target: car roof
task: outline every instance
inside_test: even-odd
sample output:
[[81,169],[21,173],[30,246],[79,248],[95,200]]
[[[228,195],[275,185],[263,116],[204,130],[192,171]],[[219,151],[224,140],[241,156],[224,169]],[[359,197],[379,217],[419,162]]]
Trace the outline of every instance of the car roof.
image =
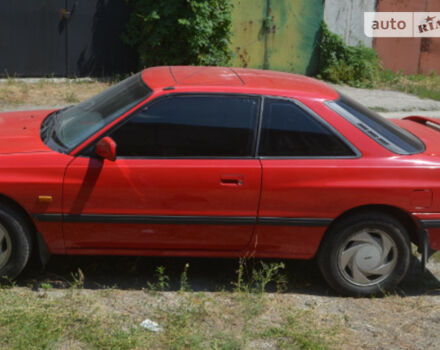
[[176,89],[181,88],[186,91],[190,90],[199,91],[206,91],[210,88],[216,87],[216,91],[223,90],[227,92],[255,93],[260,94],[279,95],[297,97],[301,96],[329,100],[333,100],[338,98],[338,93],[332,88],[319,80],[301,75],[267,70],[240,68],[221,67],[179,66],[167,66],[163,67],[156,67],[145,69],[142,73],[142,78],[149,87],[155,90],[160,89],[172,88]]

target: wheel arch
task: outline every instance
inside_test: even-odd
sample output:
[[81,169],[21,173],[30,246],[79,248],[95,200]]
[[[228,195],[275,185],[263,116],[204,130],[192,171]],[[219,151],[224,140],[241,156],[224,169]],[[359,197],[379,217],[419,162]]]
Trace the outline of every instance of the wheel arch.
[[346,219],[351,216],[363,213],[377,212],[389,215],[397,220],[407,229],[409,236],[410,240],[419,247],[423,244],[424,238],[419,222],[415,219],[406,211],[396,206],[379,204],[375,204],[373,205],[365,205],[356,207],[348,210],[344,212],[334,219],[327,228],[325,232],[322,240],[320,245],[322,245],[322,242],[328,234],[333,228]]
[[48,247],[46,242],[43,237],[38,231],[34,222],[30,214],[20,203],[8,196],[0,193],[0,205],[4,205],[6,206],[18,214],[25,222],[28,227],[31,234],[32,244],[32,248],[33,252],[31,256],[34,255],[44,267],[46,264],[50,256],[48,252]]
[[36,227],[32,219],[30,214],[25,210],[23,206],[13,199],[1,193],[0,194],[0,204],[2,204],[8,207],[16,212],[20,215],[26,220],[26,224],[35,232],[36,231]]

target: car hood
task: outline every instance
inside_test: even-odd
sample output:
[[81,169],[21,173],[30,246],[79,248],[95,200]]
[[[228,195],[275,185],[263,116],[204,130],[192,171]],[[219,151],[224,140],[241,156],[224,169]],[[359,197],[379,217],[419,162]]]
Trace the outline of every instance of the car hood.
[[410,132],[419,138],[425,145],[426,149],[424,153],[427,155],[436,156],[440,156],[440,119],[418,116],[409,116],[402,119],[392,119],[391,121]]
[[42,141],[40,135],[40,127],[42,122],[48,114],[52,112],[51,110],[39,110],[37,111],[22,111],[6,112],[0,113],[0,154],[18,153],[47,152],[52,151]]

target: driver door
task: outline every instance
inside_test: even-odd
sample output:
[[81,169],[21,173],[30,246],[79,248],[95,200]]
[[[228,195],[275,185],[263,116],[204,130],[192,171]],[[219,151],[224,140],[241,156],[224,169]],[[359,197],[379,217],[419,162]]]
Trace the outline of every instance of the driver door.
[[120,249],[125,250],[142,249],[185,250],[189,251],[210,250],[228,251],[245,249],[250,241],[256,221],[258,201],[261,184],[261,167],[259,161],[252,156],[259,98],[243,96],[180,95],[155,100],[145,108],[135,113],[109,134],[117,144],[117,160],[111,161],[97,158],[93,155],[77,157],[67,168],[64,183],[64,232],[67,249]]

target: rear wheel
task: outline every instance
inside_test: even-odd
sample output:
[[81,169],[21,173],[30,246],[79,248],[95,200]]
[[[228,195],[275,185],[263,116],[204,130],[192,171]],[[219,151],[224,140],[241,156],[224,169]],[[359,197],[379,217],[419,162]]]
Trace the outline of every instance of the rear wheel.
[[32,243],[30,230],[22,217],[7,207],[0,205],[0,278],[15,278],[24,268],[29,259]]
[[395,287],[405,276],[408,270],[410,262],[410,243],[406,229],[396,220],[390,216],[378,213],[366,213],[354,216],[334,227],[325,238],[320,249],[318,260],[320,268],[325,278],[331,287],[343,294],[348,295],[363,296],[382,293]]

